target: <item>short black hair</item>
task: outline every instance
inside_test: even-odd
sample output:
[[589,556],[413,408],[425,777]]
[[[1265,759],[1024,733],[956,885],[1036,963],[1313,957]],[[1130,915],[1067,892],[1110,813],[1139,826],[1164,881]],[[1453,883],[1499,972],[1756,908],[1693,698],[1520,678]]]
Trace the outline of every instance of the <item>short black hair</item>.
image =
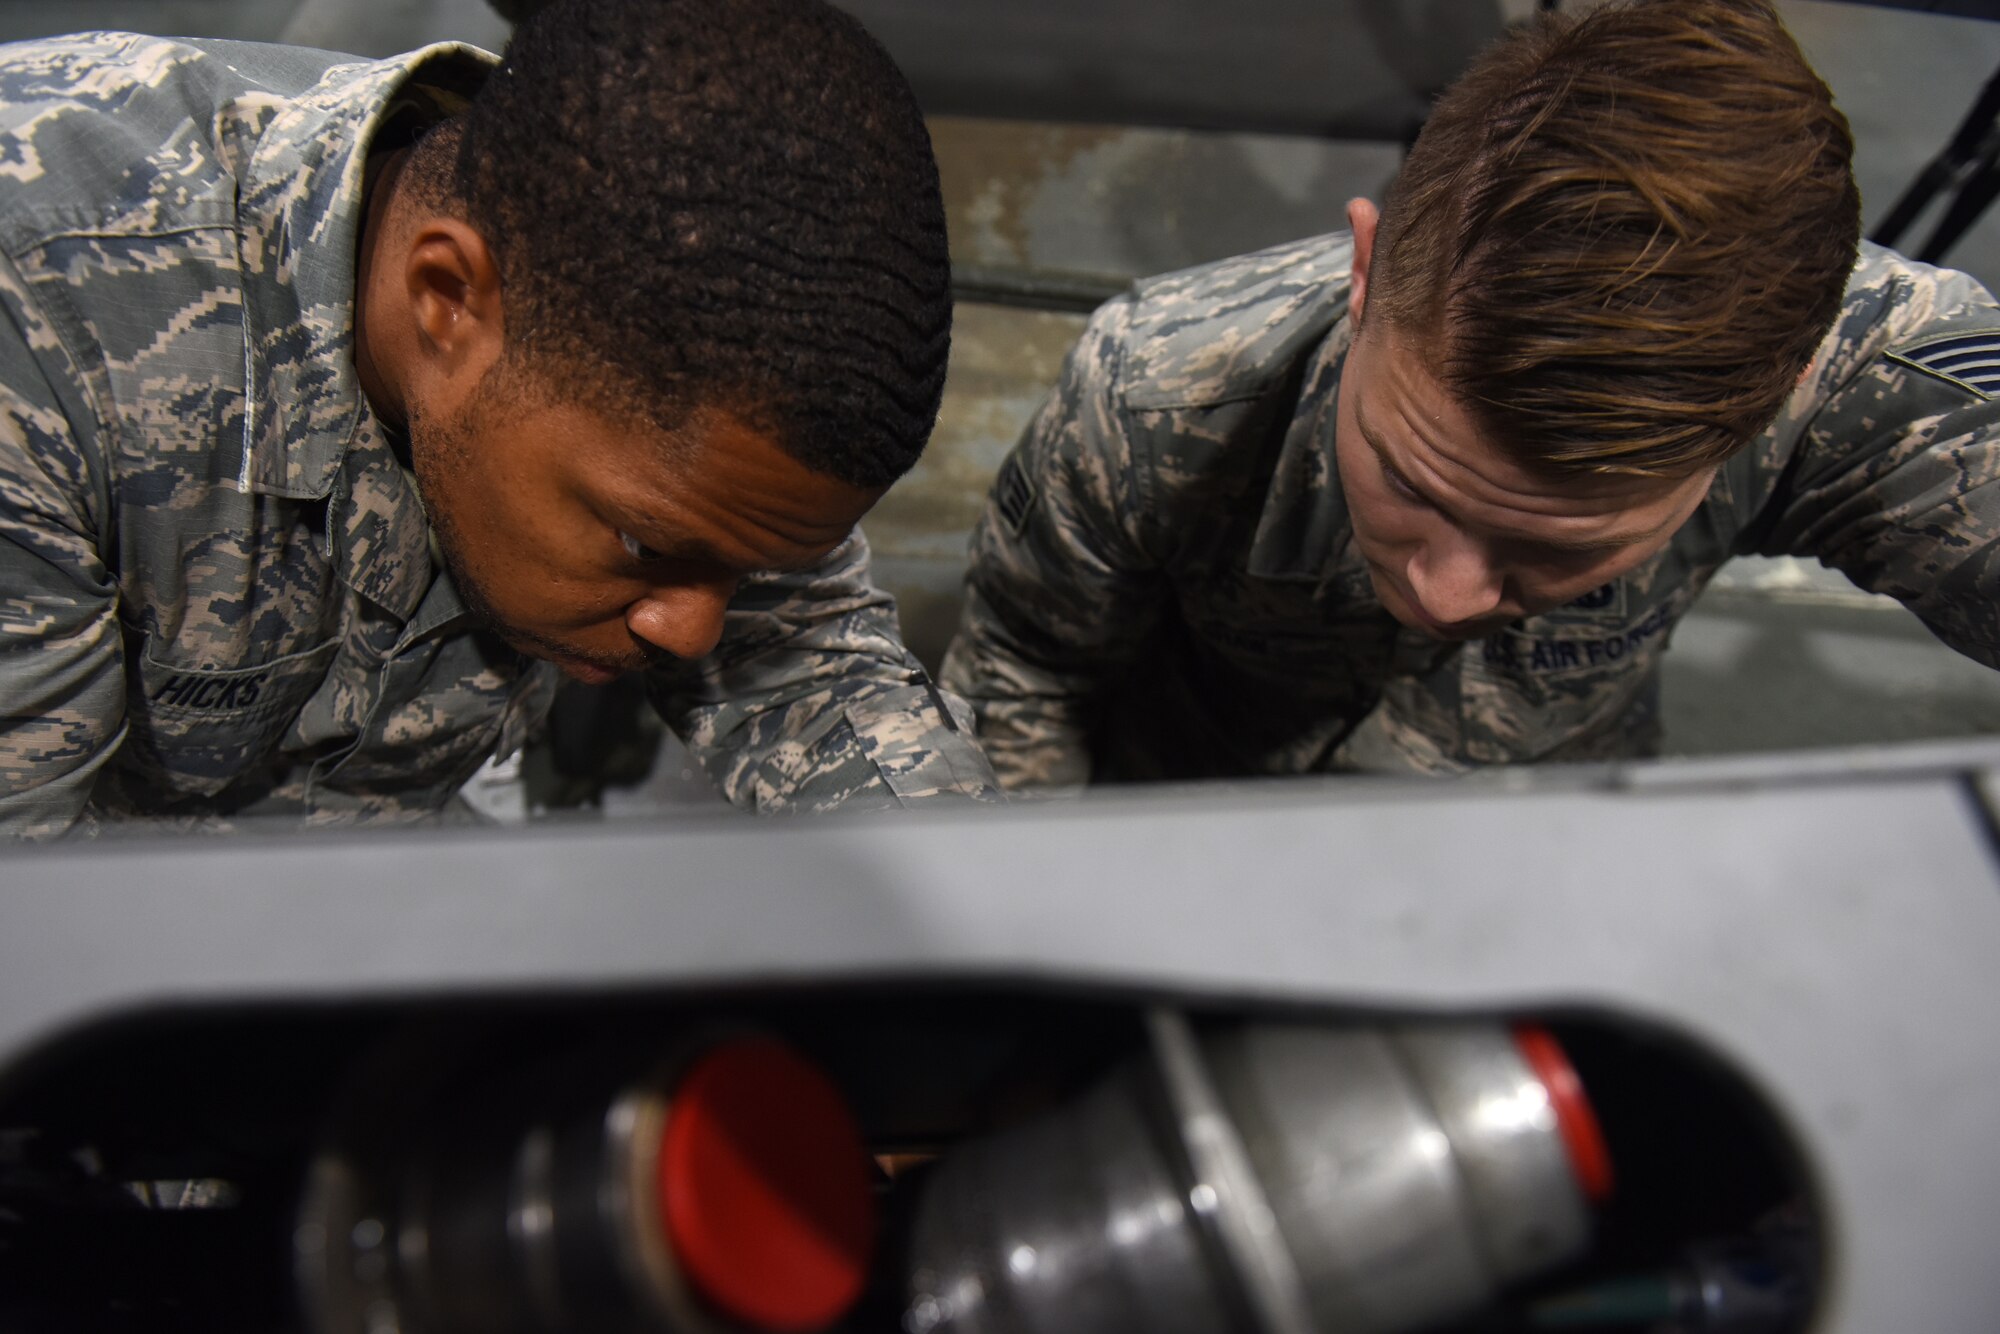
[[759,428],[810,469],[860,487],[885,486],[915,463],[935,423],[951,334],[950,272],[941,194],[929,135],[910,88],[885,51],[855,20],[819,0],[558,0],[522,24],[472,105],[419,153],[418,174],[440,181],[493,248],[502,274],[509,359],[558,392],[669,425],[697,409],[724,408]]

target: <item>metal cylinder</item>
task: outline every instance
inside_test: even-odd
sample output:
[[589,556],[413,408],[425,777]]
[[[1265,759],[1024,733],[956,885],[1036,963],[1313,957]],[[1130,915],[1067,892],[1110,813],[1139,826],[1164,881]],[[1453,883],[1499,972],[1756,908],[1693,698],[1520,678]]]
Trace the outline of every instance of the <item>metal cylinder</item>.
[[915,1226],[911,1299],[904,1322],[907,1333],[999,1334],[1003,1331],[1147,1331],[1151,1334],[1207,1334],[1232,1327],[1228,1295],[1219,1291],[1198,1230],[1191,1225],[1187,1192],[1159,1149],[1158,1104],[1148,1070],[1135,1065],[1119,1071],[1070,1107],[983,1142],[957,1146],[936,1163],[924,1184]]
[[1574,1078],[1544,1033],[1523,1036],[1491,1022],[1344,1028],[1265,1022],[1195,1032],[1177,1014],[1154,1014],[1149,1052],[1079,1101],[1004,1135],[951,1150],[927,1180],[913,1221],[907,1334],[1042,1334],[1253,1330],[1265,1334],[1398,1334],[1476,1310],[1506,1285],[1577,1256],[1588,1242],[1588,1194],[1607,1187],[1601,1141],[1577,1090],[1550,1086]]
[[834,1089],[804,1061],[768,1037],[742,1037],[694,1048],[639,1079],[618,1073],[619,1061],[572,1061],[432,1088],[342,1127],[314,1165],[294,1236],[302,1304],[319,1334],[614,1334],[619,1331],[677,1334],[823,1329],[835,1322],[860,1295],[870,1266],[873,1232],[872,1172],[855,1123]]

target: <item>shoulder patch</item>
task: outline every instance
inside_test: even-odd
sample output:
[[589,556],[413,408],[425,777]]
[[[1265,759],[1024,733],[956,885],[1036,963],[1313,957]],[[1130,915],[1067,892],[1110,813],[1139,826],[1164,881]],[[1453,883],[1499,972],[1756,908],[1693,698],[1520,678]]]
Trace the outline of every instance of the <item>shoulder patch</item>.
[[2000,328],[1950,335],[1911,347],[1894,350],[1889,354],[1892,359],[1961,386],[1988,398],[2000,393]]
[[993,493],[996,508],[1009,527],[1017,536],[1022,532],[1034,498],[1034,488],[1020,462],[1018,453],[1011,453],[1003,464],[995,483]]

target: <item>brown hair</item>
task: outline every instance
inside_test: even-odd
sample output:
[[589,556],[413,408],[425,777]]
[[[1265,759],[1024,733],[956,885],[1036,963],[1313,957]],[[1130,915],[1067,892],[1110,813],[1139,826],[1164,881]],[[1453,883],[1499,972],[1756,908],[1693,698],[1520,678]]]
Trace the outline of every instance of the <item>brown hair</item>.
[[1683,476],[1727,458],[1770,423],[1833,322],[1856,255],[1860,224],[1849,128],[1827,89],[1764,0],[1648,0],[1538,21],[1495,44],[1441,99],[1388,195],[1375,246],[1366,306],[1406,333],[1442,338],[1430,369],[1496,443],[1543,472]]

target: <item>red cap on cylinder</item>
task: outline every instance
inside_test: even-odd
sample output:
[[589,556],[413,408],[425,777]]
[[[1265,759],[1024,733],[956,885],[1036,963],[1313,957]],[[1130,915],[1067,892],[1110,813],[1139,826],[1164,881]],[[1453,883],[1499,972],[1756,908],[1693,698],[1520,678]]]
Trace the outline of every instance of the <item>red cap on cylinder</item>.
[[1546,1090],[1556,1117],[1558,1130],[1575,1176],[1588,1201],[1602,1205],[1613,1193],[1614,1177],[1610,1156],[1598,1121],[1578,1077],[1561,1045],[1547,1030],[1535,1025],[1518,1025],[1514,1030],[1515,1044]]
[[867,1156],[857,1124],[839,1094],[817,1070],[775,1040],[758,1038],[728,1042],[706,1052],[690,1066],[672,1093],[659,1156],[659,1206],[674,1259],[692,1289],[722,1316],[758,1330],[811,1331],[834,1323],[862,1293],[874,1240],[874,1203]]

